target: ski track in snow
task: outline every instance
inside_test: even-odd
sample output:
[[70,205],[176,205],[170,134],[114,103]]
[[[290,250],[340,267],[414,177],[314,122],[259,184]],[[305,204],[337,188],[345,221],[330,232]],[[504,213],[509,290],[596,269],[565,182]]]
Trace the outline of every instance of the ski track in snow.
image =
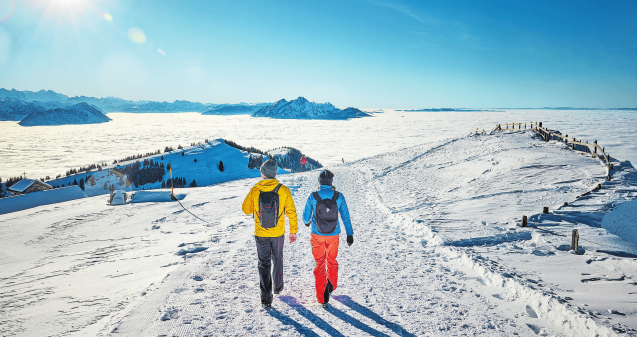
[[[421,145],[330,168],[335,174],[334,185],[345,195],[353,222],[355,243],[349,248],[342,234],[339,250],[339,284],[326,310],[316,303],[313,276],[314,262],[309,244],[310,234],[301,219],[307,196],[318,186],[316,171],[279,176],[281,182],[293,190],[300,225],[297,242],[290,244],[286,237],[284,270],[285,288],[267,312],[260,306],[254,224],[240,209],[246,193],[258,179],[245,179],[203,188],[189,189],[183,205],[208,223],[195,219],[175,203],[146,203],[113,207],[104,205],[105,197],[94,197],[0,216],[1,240],[9,245],[0,255],[12,271],[0,273],[0,330],[9,335],[35,335],[44,330],[51,335],[170,336],[298,336],[426,336],[469,335],[500,336],[551,336],[636,335],[637,256],[619,257],[617,253],[637,248],[598,229],[601,218],[616,202],[637,197],[637,175],[633,168],[617,163],[612,182],[603,182],[606,170],[597,160],[566,150],[560,143],[544,143],[527,132],[511,132],[482,136],[472,136]],[[578,227],[582,239],[592,239],[613,249],[579,240],[584,255],[571,254],[562,246],[570,244],[570,237],[561,236]],[[522,215],[529,215],[529,228],[517,225]],[[208,249],[179,256],[175,253],[199,247]],[[604,188],[578,199],[600,182]],[[18,220],[35,228],[12,227]],[[550,206],[552,214],[540,214],[542,206]]]

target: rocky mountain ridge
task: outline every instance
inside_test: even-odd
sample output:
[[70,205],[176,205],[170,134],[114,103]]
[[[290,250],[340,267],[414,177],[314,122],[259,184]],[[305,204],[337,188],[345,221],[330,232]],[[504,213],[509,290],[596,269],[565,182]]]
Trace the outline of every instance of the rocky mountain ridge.
[[112,120],[95,107],[87,103],[83,102],[64,108],[56,108],[44,111],[39,111],[33,112],[22,119],[19,124],[23,126],[59,125],[72,124],[88,124],[103,123]]
[[290,101],[282,99],[269,106],[263,107],[251,115],[254,117],[268,117],[278,119],[317,119],[340,120],[352,118],[367,117],[371,115],[358,109],[350,107],[342,110],[337,108],[329,102],[323,103],[317,103],[309,101],[303,97],[298,97],[297,99]]

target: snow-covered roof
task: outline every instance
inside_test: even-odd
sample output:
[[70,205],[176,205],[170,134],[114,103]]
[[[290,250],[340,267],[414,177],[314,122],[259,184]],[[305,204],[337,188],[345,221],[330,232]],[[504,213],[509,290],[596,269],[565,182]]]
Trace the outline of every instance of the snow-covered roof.
[[31,208],[50,204],[63,202],[88,197],[77,185],[67,187],[41,191],[20,195],[10,197],[0,198],[0,214],[15,212]]
[[9,191],[18,192],[23,192],[27,189],[34,183],[37,181],[50,187],[52,187],[50,185],[40,181],[31,179],[23,179],[18,182],[9,188],[8,189]]

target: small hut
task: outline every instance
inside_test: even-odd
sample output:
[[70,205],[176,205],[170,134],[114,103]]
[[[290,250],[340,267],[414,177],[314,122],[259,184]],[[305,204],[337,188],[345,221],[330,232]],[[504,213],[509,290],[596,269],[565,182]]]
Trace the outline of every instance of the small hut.
[[27,179],[22,179],[10,187],[8,189],[12,196],[21,195],[33,192],[48,190],[52,189],[52,186],[39,180]]

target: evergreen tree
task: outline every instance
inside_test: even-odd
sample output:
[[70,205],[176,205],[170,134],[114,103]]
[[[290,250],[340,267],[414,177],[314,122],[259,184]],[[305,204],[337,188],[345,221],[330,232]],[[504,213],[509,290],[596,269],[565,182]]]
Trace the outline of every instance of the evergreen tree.
[[73,185],[78,185],[76,178],[75,180],[74,178]]
[[85,190],[84,179],[82,178],[80,178],[79,185],[79,187],[83,190]]
[[196,157],[194,160],[195,164],[197,161]]
[[224,170],[224,168],[223,163],[220,159],[219,165],[219,169],[222,173]]
[[194,180],[190,183],[190,187],[197,187],[197,185],[195,179],[192,179]]

